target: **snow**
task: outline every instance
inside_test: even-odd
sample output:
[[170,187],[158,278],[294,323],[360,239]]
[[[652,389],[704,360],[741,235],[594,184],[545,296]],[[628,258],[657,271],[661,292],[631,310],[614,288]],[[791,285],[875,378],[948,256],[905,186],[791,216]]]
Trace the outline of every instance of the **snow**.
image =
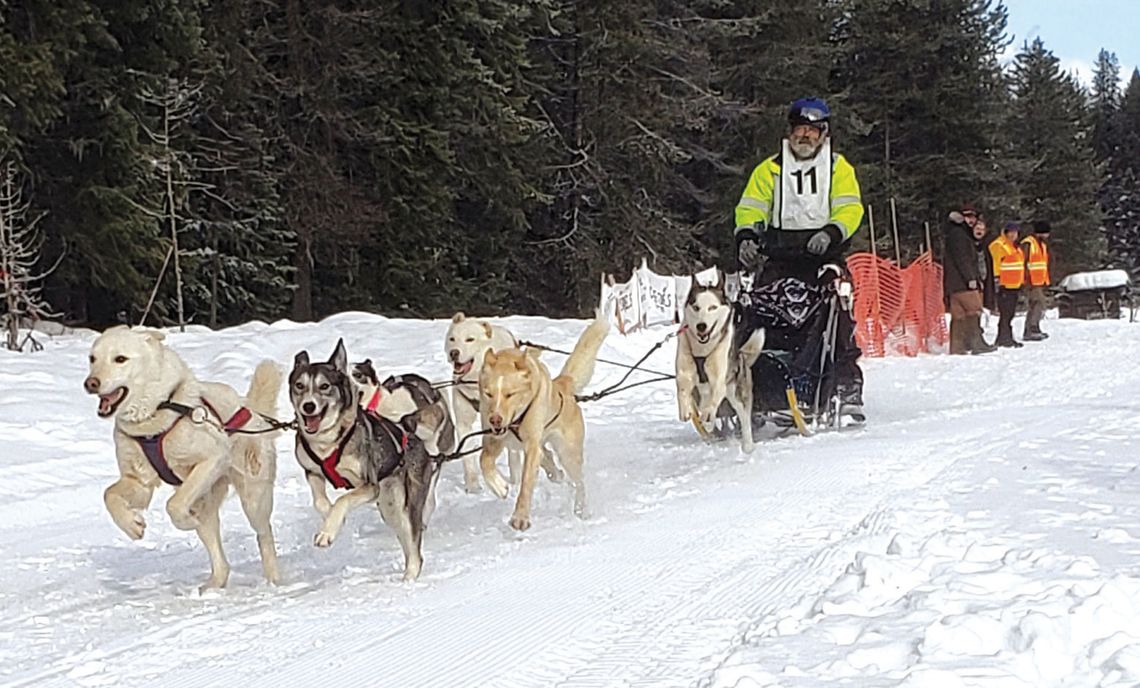
[[[101,492],[116,477],[109,422],[95,417],[95,400],[82,393],[90,331],[49,338],[40,354],[0,353],[0,429],[6,478],[0,487],[0,682],[12,686],[307,686],[694,686],[718,688],[825,686],[1140,686],[1140,475],[1134,437],[1140,436],[1139,369],[1131,363],[1140,343],[1140,327],[1119,321],[1048,320],[1049,341],[979,357],[930,356],[865,360],[867,428],[761,442],[750,458],[730,444],[704,446],[690,427],[678,423],[671,384],[648,385],[586,406],[589,521],[573,518],[569,488],[539,480],[531,530],[519,535],[505,526],[511,506],[488,494],[466,495],[459,466],[445,466],[435,517],[425,537],[425,572],[416,584],[403,584],[396,538],[370,509],[352,513],[341,538],[327,551],[312,546],[318,522],[287,436],[281,439],[274,520],[285,581],[278,589],[263,584],[252,534],[232,497],[225,506],[222,529],[233,573],[225,591],[197,592],[207,573],[206,554],[193,534],[174,530],[162,509],[170,488],[161,488],[149,511],[146,538],[130,543],[104,512]],[[256,362],[268,356],[286,365],[301,347],[323,359],[342,335],[354,360],[371,356],[381,372],[418,371],[438,380],[448,375],[441,344],[446,322],[404,321],[346,312],[316,324],[252,323],[216,333],[199,328],[167,338],[201,376],[245,386]],[[517,317],[501,320],[521,337],[559,347],[570,347],[584,323]],[[601,356],[633,362],[665,334],[658,330],[609,337]],[[671,343],[649,359],[653,369],[672,369]],[[623,371],[600,365],[592,389],[617,380]]]
[[1107,289],[1112,289],[1126,286],[1130,284],[1130,278],[1126,271],[1118,269],[1069,274],[1059,282],[1059,288],[1067,292]]

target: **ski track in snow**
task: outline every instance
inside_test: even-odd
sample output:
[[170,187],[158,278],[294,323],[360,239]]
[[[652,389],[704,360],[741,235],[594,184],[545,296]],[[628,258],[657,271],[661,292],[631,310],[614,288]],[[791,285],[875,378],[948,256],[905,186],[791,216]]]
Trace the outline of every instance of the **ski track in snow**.
[[[94,417],[94,401],[81,392],[91,334],[55,338],[35,356],[0,353],[0,435],[5,437],[7,480],[0,484],[0,685],[86,686],[314,685],[367,686],[700,686],[708,688],[835,685],[883,686],[1032,685],[1140,685],[1140,575],[1139,488],[1132,438],[1140,428],[1139,374],[1128,362],[1140,343],[1137,325],[1048,321],[1050,341],[984,357],[866,360],[868,428],[760,443],[750,458],[731,444],[707,446],[677,420],[671,382],[645,386],[587,405],[586,473],[592,519],[574,519],[568,487],[539,480],[531,530],[519,535],[505,525],[513,502],[463,494],[460,467],[446,465],[425,545],[425,572],[416,584],[400,583],[400,549],[373,509],[355,511],[331,550],[311,546],[318,523],[288,437],[279,440],[274,522],[285,583],[276,590],[262,583],[253,535],[232,497],[223,510],[223,538],[233,570],[228,590],[198,593],[208,562],[196,535],[174,530],[162,509],[170,488],[157,490],[143,541],[128,542],[103,511],[102,492],[115,477],[110,423]],[[323,360],[342,335],[353,360],[371,357],[383,373],[414,371],[442,380],[444,322],[398,321],[349,312],[316,324],[254,323],[213,334],[199,327],[168,339],[201,378],[226,380],[243,390],[257,361],[268,356],[285,366],[301,347]],[[501,320],[522,337],[556,346],[571,346],[583,323],[518,317]],[[633,362],[664,334],[659,332],[609,337],[601,356]],[[592,390],[617,380],[623,371],[599,364]],[[646,366],[671,371],[673,350],[666,345]],[[563,357],[543,355],[556,371]]]

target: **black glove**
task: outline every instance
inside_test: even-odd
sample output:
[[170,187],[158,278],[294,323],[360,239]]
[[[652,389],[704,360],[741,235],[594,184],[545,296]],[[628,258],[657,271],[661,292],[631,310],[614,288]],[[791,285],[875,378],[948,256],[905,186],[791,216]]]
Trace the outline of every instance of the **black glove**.
[[830,224],[825,226],[811,236],[808,240],[806,247],[807,251],[814,255],[824,255],[834,246],[836,246],[842,242],[844,237],[844,232],[837,224]]
[[766,227],[763,222],[758,222],[751,226],[740,228],[736,233],[737,260],[742,266],[752,268],[758,265],[763,243],[763,233]]
[[822,255],[826,253],[831,244],[832,239],[826,230],[819,230],[809,238],[806,247],[809,252],[814,255]]

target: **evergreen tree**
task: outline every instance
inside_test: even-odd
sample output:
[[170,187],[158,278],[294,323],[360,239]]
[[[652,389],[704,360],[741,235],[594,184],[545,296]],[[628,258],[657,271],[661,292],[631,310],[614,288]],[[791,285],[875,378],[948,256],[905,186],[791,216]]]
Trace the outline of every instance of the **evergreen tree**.
[[[836,113],[844,113],[844,95],[829,90],[829,73],[839,54],[833,30],[839,18],[837,3],[820,0],[810,0],[796,4],[735,0],[731,2],[708,1],[694,4],[694,26],[708,48],[711,66],[710,91],[722,95],[713,108],[701,142],[703,148],[716,153],[706,164],[685,171],[711,198],[700,219],[705,238],[724,255],[733,256],[733,209],[754,166],[777,152],[787,126],[787,114],[790,103],[799,98],[811,96],[826,97]],[[848,152],[849,134],[842,115],[835,120],[836,149]],[[721,265],[730,267],[722,257]]]
[[1103,49],[1099,52],[1094,70],[1090,93],[1091,101],[1093,136],[1093,147],[1098,161],[1104,161],[1112,156],[1117,137],[1116,126],[1116,115],[1120,107],[1121,93],[1119,84],[1120,76],[1119,62],[1115,54]]
[[171,1],[158,6],[140,0],[128,2],[76,2],[65,3],[24,3],[20,40],[39,41],[41,30],[72,49],[56,57],[67,91],[58,101],[57,115],[45,122],[41,134],[24,145],[24,163],[36,179],[36,203],[51,210],[42,223],[50,252],[67,249],[65,259],[46,287],[54,303],[86,320],[104,323],[132,317],[141,311],[166,252],[157,223],[145,200],[154,190],[154,161],[140,127],[138,97],[142,87],[158,75],[172,74],[201,47],[195,0]]
[[535,108],[548,123],[547,142],[553,160],[543,184],[550,201],[533,215],[525,251],[519,257],[518,265],[533,265],[556,279],[534,279],[533,288],[518,292],[519,306],[530,311],[543,303],[574,312],[596,300],[597,275],[602,271],[626,273],[640,254],[652,259],[655,269],[665,273],[679,264],[685,243],[686,224],[671,205],[687,193],[675,168],[693,159],[682,138],[687,127],[698,127],[701,114],[680,109],[701,87],[700,80],[689,80],[691,64],[679,59],[693,43],[674,22],[676,17],[670,4],[638,1],[617,4],[561,3],[550,12],[550,32],[535,41],[536,76],[543,88]]
[[203,7],[204,46],[201,61],[202,85],[200,116],[193,122],[196,152],[193,176],[201,187],[188,203],[191,220],[184,243],[189,259],[187,296],[188,308],[207,324],[238,323],[253,318],[272,319],[287,316],[293,292],[293,264],[295,237],[286,224],[276,176],[274,142],[262,127],[265,116],[257,106],[257,64],[250,50],[250,23],[258,20],[245,0]]
[[525,32],[531,3],[468,0],[440,5],[405,3],[286,2],[283,8],[255,5],[263,14],[253,36],[252,51],[260,57],[259,107],[270,115],[264,127],[281,141],[278,179],[288,225],[298,238],[293,316],[302,319],[350,307],[435,316],[458,307],[481,311],[504,306],[512,235],[521,238],[525,205],[538,194],[534,183],[541,160],[524,147],[539,129],[524,111]]
[[889,233],[888,199],[896,198],[904,263],[924,241],[923,221],[939,226],[950,210],[969,200],[994,217],[1008,213],[1009,166],[1002,138],[1007,96],[998,57],[1005,45],[1006,9],[991,0],[846,0],[835,33],[844,50],[833,75],[832,91],[850,93],[843,105],[840,129],[847,153],[858,169],[866,203],[874,206],[878,238]]
[[1099,264],[1104,254],[1104,240],[1100,230],[1101,220],[1096,200],[1102,177],[1094,159],[1090,118],[1084,93],[1073,77],[1060,71],[1059,61],[1039,38],[1025,45],[1014,61],[1011,77],[1014,99],[1011,111],[1012,157],[1016,164],[1014,175],[1021,216],[1025,220],[1049,220],[1054,228],[1051,242],[1056,254],[1054,260],[1058,277],[1075,270],[1091,268]]
[[1105,216],[1105,223],[1110,265],[1128,269],[1135,280],[1140,280],[1140,71],[1134,70],[1129,83],[1125,90],[1113,127],[1116,137],[1113,154],[1108,163],[1109,173],[1102,200]]

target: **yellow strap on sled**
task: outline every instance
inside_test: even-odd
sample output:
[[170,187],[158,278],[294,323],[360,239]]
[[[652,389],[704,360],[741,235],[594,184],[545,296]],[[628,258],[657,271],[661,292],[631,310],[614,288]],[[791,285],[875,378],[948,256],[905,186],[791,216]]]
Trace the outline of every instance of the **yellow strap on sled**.
[[798,406],[798,400],[793,387],[786,388],[786,397],[795,426],[802,436],[808,436],[809,432],[804,418]]

